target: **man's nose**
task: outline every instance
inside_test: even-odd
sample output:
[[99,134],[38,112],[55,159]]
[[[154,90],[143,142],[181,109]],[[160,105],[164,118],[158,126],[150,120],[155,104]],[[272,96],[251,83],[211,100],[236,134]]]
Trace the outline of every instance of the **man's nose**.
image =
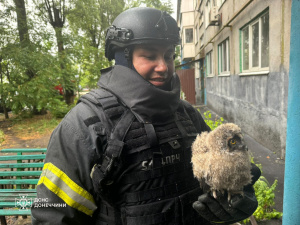
[[166,62],[164,58],[161,58],[157,60],[157,64],[156,69],[157,72],[164,72],[168,71],[168,67]]

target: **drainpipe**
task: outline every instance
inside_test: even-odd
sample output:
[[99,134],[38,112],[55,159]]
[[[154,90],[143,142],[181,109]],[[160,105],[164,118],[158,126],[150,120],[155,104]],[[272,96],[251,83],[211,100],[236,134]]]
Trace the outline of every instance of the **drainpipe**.
[[300,94],[300,66],[299,62],[300,58],[300,43],[299,39],[300,21],[300,0],[292,0],[291,17],[290,49],[289,83],[288,98],[287,132],[286,145],[285,175],[284,184],[283,220],[283,225],[300,225],[300,194],[299,190],[300,184],[300,132],[299,126],[300,116],[300,100],[299,102]]

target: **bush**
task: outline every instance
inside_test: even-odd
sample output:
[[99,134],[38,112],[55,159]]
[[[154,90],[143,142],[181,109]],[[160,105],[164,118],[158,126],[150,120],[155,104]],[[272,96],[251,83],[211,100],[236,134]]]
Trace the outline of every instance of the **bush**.
[[[207,125],[212,129],[210,130],[213,130],[220,125],[223,124],[224,119],[221,116],[220,118],[216,117],[215,120],[212,120],[212,116],[210,111],[207,111],[203,113],[205,118],[204,120]],[[200,111],[199,108],[198,111]]]
[[[277,186],[278,180],[275,179],[274,183],[271,186],[264,176],[261,176],[256,182],[253,186],[255,190],[255,194],[258,202],[258,206],[256,210],[253,214],[253,215],[257,221],[267,220],[274,219],[278,219],[282,217],[283,213],[279,212],[272,208],[275,204],[274,200],[275,198],[275,191]],[[256,164],[260,169],[262,172],[262,168],[261,164]],[[247,219],[242,222],[246,223],[250,220],[248,219]],[[252,163],[254,163],[253,158],[251,159]]]

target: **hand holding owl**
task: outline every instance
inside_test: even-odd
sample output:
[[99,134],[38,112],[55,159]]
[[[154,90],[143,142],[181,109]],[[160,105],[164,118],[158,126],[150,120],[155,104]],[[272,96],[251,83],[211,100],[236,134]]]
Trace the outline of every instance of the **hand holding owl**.
[[228,123],[220,126],[209,133],[205,132],[198,135],[192,146],[192,160],[194,176],[199,180],[200,186],[203,190],[204,194],[198,197],[198,201],[194,202],[193,207],[202,217],[211,222],[230,224],[248,218],[254,212],[257,207],[257,202],[254,191],[252,186],[259,177],[261,173],[258,167],[250,163],[250,158],[248,153],[248,149],[246,145],[240,128],[236,124]]

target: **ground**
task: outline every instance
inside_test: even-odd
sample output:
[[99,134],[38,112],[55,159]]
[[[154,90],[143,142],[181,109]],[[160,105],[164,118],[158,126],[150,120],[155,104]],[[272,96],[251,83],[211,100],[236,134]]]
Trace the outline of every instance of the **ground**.
[[[20,129],[16,128],[16,123],[18,122],[14,122],[11,120],[5,120],[2,114],[0,114],[0,128],[4,133],[4,142],[0,143],[0,149],[11,148],[46,148],[48,144],[53,128],[51,129],[44,129],[41,133],[38,129],[34,130],[34,126],[30,128],[28,124],[28,129]],[[31,119],[36,121],[40,119],[39,116],[38,116]],[[47,118],[47,116],[40,116],[42,120],[42,118]],[[23,124],[24,127],[27,124]]]

